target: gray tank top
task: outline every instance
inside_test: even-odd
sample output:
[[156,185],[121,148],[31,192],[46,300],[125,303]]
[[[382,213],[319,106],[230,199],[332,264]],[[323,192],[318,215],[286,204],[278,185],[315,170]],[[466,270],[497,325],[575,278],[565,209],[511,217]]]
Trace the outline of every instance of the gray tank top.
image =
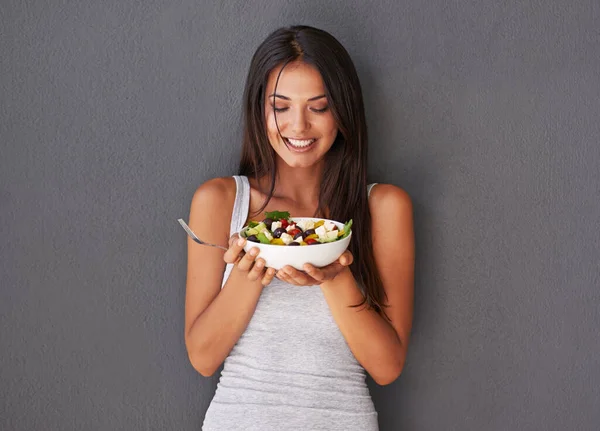
[[[262,292],[254,314],[247,328],[227,358],[213,399],[206,414],[202,429],[206,431],[227,430],[313,430],[378,431],[377,415],[365,379],[365,371],[353,355],[332,316],[319,286],[297,287],[275,278]],[[247,218],[249,209],[250,189],[247,177],[234,176],[237,188],[230,229],[232,234],[241,230]],[[227,264],[223,279],[224,285],[233,267]]]

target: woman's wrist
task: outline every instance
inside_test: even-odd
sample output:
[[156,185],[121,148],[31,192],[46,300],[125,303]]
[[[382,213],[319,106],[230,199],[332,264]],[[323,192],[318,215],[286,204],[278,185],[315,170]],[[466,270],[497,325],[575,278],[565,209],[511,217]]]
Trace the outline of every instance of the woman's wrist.
[[353,296],[353,291],[358,294],[362,296],[362,295],[357,285],[353,275],[349,267],[344,267],[332,280],[327,280],[320,284],[321,288],[325,291],[335,291],[340,293],[345,292]]

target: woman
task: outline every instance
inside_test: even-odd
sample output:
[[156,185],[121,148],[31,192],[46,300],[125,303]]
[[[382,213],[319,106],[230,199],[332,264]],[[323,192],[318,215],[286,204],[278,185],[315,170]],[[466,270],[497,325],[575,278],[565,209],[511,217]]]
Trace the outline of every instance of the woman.
[[[399,376],[405,362],[413,312],[414,243],[411,198],[401,189],[389,184],[367,185],[367,133],[361,89],[355,68],[345,49],[329,33],[310,27],[298,26],[276,30],[259,46],[251,62],[244,96],[245,124],[239,176],[213,179],[199,186],[192,199],[189,225],[207,242],[230,245],[227,252],[189,242],[185,313],[185,339],[191,365],[204,376],[212,376],[224,362],[220,383],[204,420],[203,430],[283,430],[287,429],[378,430],[377,417],[365,380],[365,369],[379,385],[389,384]],[[302,272],[289,267],[276,271],[266,267],[255,248],[243,255],[244,240],[235,234],[252,219],[263,219],[265,211],[284,210],[295,216],[321,217],[342,221],[353,219],[353,236],[348,250],[334,263],[321,269],[307,265]]]

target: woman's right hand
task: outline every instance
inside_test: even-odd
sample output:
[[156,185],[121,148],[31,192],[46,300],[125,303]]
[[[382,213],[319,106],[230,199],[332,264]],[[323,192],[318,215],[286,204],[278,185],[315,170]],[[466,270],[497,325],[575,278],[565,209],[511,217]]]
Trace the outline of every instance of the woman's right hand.
[[233,264],[236,271],[246,276],[248,280],[253,282],[260,281],[262,286],[266,286],[271,282],[275,275],[276,271],[272,268],[265,268],[265,261],[261,258],[256,258],[260,250],[256,247],[251,248],[248,253],[244,252],[243,248],[246,242],[244,238],[240,238],[238,234],[235,234],[230,237],[228,250],[224,253],[224,261],[228,264]]

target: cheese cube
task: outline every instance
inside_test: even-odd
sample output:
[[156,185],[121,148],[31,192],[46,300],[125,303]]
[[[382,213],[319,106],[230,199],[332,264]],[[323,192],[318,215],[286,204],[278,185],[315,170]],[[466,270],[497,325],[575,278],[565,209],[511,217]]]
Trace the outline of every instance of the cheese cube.
[[325,221],[324,224],[325,229],[328,231],[330,231],[334,229],[336,225],[333,222],[329,221]]
[[262,232],[269,241],[270,241],[274,238],[273,237],[269,231],[267,230],[266,230]]
[[323,226],[319,226],[315,231],[315,232],[319,237],[320,238],[326,238],[327,236],[327,232],[325,227]]
[[286,229],[287,232],[292,231],[290,230],[296,229],[296,225],[294,224],[290,224]]
[[311,229],[314,229],[314,225],[315,225],[314,221],[310,220],[302,220],[297,223],[301,228],[304,231]]
[[280,228],[282,223],[279,221],[273,221],[272,225],[271,226],[271,231],[275,231],[278,228]]
[[283,233],[280,238],[284,243],[284,244],[288,245],[289,244],[293,241],[293,237],[290,235],[286,233]]

